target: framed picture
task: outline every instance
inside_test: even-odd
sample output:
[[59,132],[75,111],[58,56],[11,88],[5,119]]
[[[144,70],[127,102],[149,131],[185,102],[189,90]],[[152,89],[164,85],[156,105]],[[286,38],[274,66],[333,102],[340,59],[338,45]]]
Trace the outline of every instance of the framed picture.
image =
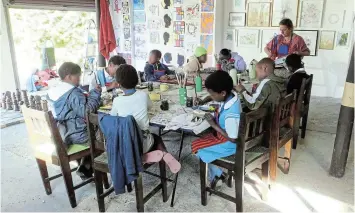
[[245,26],[245,13],[235,12],[230,12],[229,15],[229,26],[232,27],[236,27]]
[[259,30],[253,29],[239,29],[238,32],[238,46],[241,47],[253,47],[257,48],[258,47],[259,37]]
[[294,33],[302,37],[304,40],[306,44],[310,51],[310,56],[316,56],[317,54],[317,45],[318,37],[318,30],[294,30]]
[[233,0],[234,2],[234,7],[236,10],[237,11],[245,11],[246,4],[246,0]]
[[320,38],[320,42],[319,49],[329,50],[333,50],[334,48],[335,35],[335,31],[321,31]]
[[225,35],[225,41],[229,42],[233,42],[234,40],[234,30],[232,29],[227,29]]
[[336,41],[336,46],[339,47],[349,47],[349,45],[351,38],[351,32],[349,31],[339,31],[337,32]]
[[272,17],[271,26],[275,27],[279,26],[279,23],[282,19],[287,18],[291,19],[294,23],[294,27],[298,26],[297,25],[297,20],[299,0],[273,0]]
[[279,29],[269,29],[265,30],[262,30],[261,43],[261,52],[264,52],[264,49],[269,42],[276,36],[279,34]]
[[323,18],[322,28],[336,29],[343,28],[345,12],[346,12],[346,2],[336,1],[332,2],[330,1],[326,1],[324,13]]
[[320,28],[321,26],[322,21],[323,7],[324,1],[322,0],[303,0],[301,6],[300,18],[300,22],[299,26],[301,27]]
[[255,2],[250,2],[252,3],[248,3],[247,18],[247,26],[252,27],[268,27],[270,24],[270,15],[271,3],[267,3],[263,2],[259,3]]

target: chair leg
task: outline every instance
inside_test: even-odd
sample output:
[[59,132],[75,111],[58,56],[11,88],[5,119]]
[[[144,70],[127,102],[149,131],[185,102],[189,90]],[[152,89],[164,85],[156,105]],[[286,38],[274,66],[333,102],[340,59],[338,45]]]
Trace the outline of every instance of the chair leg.
[[291,155],[292,147],[292,139],[290,140],[286,143],[284,147],[285,147],[284,156],[285,159],[287,159],[289,160],[285,163],[288,164],[284,166],[284,173],[287,174],[288,174],[290,166]]
[[36,158],[37,163],[40,173],[45,190],[47,195],[53,194],[52,193],[51,187],[50,185],[50,181],[46,179],[48,178],[48,172],[46,162],[40,159]]
[[235,184],[234,182],[235,188],[235,198],[236,208],[236,212],[243,212],[243,202],[244,184],[244,174],[245,173],[241,172],[234,171],[234,176]]
[[110,185],[108,179],[107,173],[102,173],[102,178],[104,186],[105,189],[109,189]]
[[77,206],[75,194],[75,190],[74,190],[72,177],[71,170],[69,163],[70,162],[66,159],[63,159],[61,163],[61,167],[62,173],[64,180],[66,188],[70,203],[72,208],[74,208]]
[[298,138],[299,134],[300,120],[299,115],[297,119],[295,122],[295,124],[293,128],[293,141],[292,148],[295,149],[297,148]]
[[99,212],[105,212],[105,208],[104,197],[101,197],[101,194],[102,196],[104,189],[103,191],[103,186],[102,182],[103,182],[104,173],[102,173],[99,171],[94,169],[94,176],[96,191],[98,206],[99,208]]
[[206,188],[207,176],[207,164],[205,163],[200,159],[200,176],[201,192],[201,204],[204,206],[208,205],[207,204],[207,192]]
[[168,198],[167,191],[167,187],[166,170],[166,166],[164,161],[160,161],[159,163],[160,171],[160,176],[162,187],[162,192],[163,202],[167,202]]
[[127,189],[127,190],[129,193],[133,191],[133,188],[131,183],[130,183],[126,185]]
[[301,134],[301,138],[304,139],[306,134],[306,130],[308,117],[308,112],[306,112],[302,118],[302,125]]
[[262,188],[262,200],[266,201],[268,198],[269,181],[269,161],[267,161],[262,164],[262,179],[264,186]]
[[134,181],[135,187],[136,198],[136,202],[137,212],[144,212],[144,208],[143,187],[142,178],[142,174],[140,173],[139,177]]
[[233,182],[233,172],[232,171],[228,171],[228,175],[227,186],[230,188],[232,188]]
[[272,184],[275,183],[277,174],[277,167],[278,151],[278,147],[273,147],[272,149],[271,147],[270,153],[269,166],[270,180]]

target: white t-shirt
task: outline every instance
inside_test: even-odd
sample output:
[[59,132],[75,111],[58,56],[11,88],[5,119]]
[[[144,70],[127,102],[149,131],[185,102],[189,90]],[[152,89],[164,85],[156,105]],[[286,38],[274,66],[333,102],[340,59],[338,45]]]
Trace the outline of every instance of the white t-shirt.
[[152,105],[152,103],[147,93],[146,93],[142,91],[136,91],[134,94],[126,96],[119,96],[114,99],[112,109],[110,114],[113,116],[118,116],[125,117],[129,115],[132,115],[135,119],[138,125],[141,129],[142,130],[148,130],[149,128],[149,124],[148,109],[150,109]]

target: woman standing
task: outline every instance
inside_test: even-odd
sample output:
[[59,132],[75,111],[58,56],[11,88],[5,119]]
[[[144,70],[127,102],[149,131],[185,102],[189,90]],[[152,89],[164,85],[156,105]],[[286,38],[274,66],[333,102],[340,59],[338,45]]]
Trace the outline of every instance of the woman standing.
[[291,20],[287,18],[284,19],[279,22],[280,28],[280,30],[281,34],[276,36],[268,43],[264,49],[265,52],[268,56],[269,57],[274,60],[281,57],[286,56],[290,54],[297,54],[301,56],[308,56],[310,55],[310,51],[302,37],[294,33],[293,32],[293,24]]

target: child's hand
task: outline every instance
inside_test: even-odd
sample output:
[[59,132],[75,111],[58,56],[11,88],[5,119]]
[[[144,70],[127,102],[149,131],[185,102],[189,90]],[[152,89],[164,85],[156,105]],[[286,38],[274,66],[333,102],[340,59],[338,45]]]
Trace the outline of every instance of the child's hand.
[[240,84],[238,84],[235,88],[238,93],[240,93],[245,90],[246,90],[244,86]]
[[211,126],[211,127],[216,126],[216,123],[213,116],[209,113],[206,113],[204,117],[206,120]]
[[164,75],[160,77],[161,82],[162,81],[165,81],[169,79],[167,75]]
[[96,88],[95,89],[100,92],[102,92],[102,89],[100,85],[96,85]]

